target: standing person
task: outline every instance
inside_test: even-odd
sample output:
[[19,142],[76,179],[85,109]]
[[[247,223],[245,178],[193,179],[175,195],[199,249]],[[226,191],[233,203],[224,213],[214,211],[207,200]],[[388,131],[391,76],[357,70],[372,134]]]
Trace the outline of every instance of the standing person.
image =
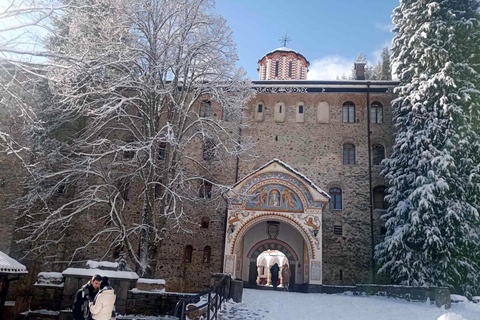
[[283,267],[282,274],[284,290],[287,291],[289,291],[289,286],[291,274],[291,271],[288,264],[285,264]]
[[280,269],[277,263],[275,263],[270,269],[271,274],[271,278],[274,289],[275,291],[277,288],[278,281],[279,277],[279,271]]
[[114,309],[116,297],[114,290],[108,283],[108,277],[103,277],[103,279],[100,286],[100,290],[96,296],[93,302],[89,302],[89,306],[92,317],[95,320],[110,320],[115,318]]
[[99,290],[102,281],[102,277],[96,273],[88,282],[77,291],[74,301],[72,311],[72,315],[75,320],[87,320],[91,319],[88,302],[94,300]]

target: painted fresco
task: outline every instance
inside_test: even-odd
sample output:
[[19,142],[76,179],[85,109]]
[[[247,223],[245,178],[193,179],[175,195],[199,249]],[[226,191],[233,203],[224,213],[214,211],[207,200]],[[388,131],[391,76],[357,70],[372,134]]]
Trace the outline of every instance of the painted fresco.
[[297,194],[287,187],[280,185],[266,185],[257,190],[255,194],[247,201],[246,209],[269,211],[303,212],[302,204]]

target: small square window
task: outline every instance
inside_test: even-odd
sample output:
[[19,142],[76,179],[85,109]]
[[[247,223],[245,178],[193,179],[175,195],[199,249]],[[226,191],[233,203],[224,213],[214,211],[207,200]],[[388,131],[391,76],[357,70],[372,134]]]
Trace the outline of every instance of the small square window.
[[302,105],[300,105],[299,108],[299,113],[302,114],[303,114],[304,110],[303,108],[305,107]]

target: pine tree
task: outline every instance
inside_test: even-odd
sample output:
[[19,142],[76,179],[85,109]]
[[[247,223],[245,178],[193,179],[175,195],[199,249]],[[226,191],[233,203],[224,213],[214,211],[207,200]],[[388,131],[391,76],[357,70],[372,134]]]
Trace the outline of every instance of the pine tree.
[[380,74],[378,80],[392,80],[391,69],[391,65],[389,49],[386,46],[382,51],[381,57]]
[[392,58],[398,65],[397,73],[401,84],[395,89],[399,97],[393,103],[396,132],[394,150],[391,158],[386,160],[384,174],[390,186],[387,198],[390,206],[385,216],[387,232],[384,242],[376,247],[376,256],[380,265],[380,272],[388,272],[394,281],[402,284],[425,286],[432,285],[447,286],[455,291],[469,296],[480,293],[480,171],[480,53],[479,0],[402,0],[393,15],[395,37],[393,41]]

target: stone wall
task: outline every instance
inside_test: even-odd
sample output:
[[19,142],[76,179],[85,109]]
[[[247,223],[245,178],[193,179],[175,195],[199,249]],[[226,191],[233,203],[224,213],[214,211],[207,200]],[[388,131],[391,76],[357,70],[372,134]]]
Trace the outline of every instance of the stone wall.
[[[297,94],[277,93],[258,93],[249,105],[248,116],[252,123],[244,132],[245,136],[252,136],[256,144],[257,160],[253,162],[240,163],[239,178],[243,177],[274,158],[278,158],[302,173],[327,193],[331,187],[341,187],[343,195],[343,210],[331,210],[327,207],[323,212],[323,284],[352,284],[360,282],[369,282],[371,277],[370,222],[368,176],[368,162],[366,93],[301,93]],[[383,104],[384,122],[371,124],[372,143],[381,143],[386,149],[386,157],[392,153],[393,129],[390,101],[395,97],[391,94],[374,93],[370,95],[370,102],[377,101]],[[354,143],[356,150],[356,165],[342,165],[343,143]],[[356,106],[354,123],[342,123],[342,104],[347,101],[352,101]],[[285,122],[274,121],[274,107],[281,101],[286,109]],[[373,187],[385,184],[380,175],[382,166],[373,168]],[[382,212],[375,212],[375,237],[380,239],[382,222],[379,218]],[[304,122],[297,122],[298,101],[304,102]],[[264,120],[255,122],[258,101],[263,103]],[[317,120],[317,112],[319,107],[325,108],[328,104],[328,116]],[[343,235],[334,234],[334,226],[343,226]]]

